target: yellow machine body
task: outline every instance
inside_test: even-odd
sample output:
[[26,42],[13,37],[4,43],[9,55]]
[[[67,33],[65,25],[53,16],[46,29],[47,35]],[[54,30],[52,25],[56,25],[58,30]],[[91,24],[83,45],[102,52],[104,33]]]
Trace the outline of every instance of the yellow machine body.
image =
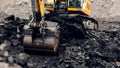
[[[68,3],[67,11],[70,12],[74,12],[72,13],[77,12],[81,12],[89,16],[90,16],[90,12],[91,8],[90,10],[91,4],[90,0],[79,0],[81,1],[81,5],[78,7],[74,6],[70,6]],[[49,4],[52,6],[45,6],[46,10],[51,11],[55,11],[54,5],[55,7],[55,1],[53,0],[46,0],[48,5]],[[59,0],[61,1],[65,1],[70,2],[70,0]],[[78,0],[71,0],[74,1],[73,3]]]
[[44,12],[45,12],[44,0],[36,0],[36,11],[39,12],[40,12],[42,18],[45,14]]

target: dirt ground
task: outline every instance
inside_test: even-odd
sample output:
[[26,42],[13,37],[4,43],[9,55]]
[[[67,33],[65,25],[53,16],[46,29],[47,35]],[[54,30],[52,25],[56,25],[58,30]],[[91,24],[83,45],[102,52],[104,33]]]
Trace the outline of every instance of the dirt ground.
[[120,13],[120,8],[119,10],[120,6],[119,7],[120,0],[94,0],[94,2],[93,2],[91,7],[92,13],[91,11],[91,16],[97,18],[108,18],[106,19],[117,17],[115,16],[119,17],[120,16],[119,11]]
[[29,14],[30,16],[31,10],[31,4],[30,0],[1,0],[0,3],[0,11],[10,15],[13,14],[19,17],[24,18],[28,18]]
[[[120,17],[120,13],[119,15],[120,10],[119,7],[120,9],[119,2],[120,4],[120,0],[93,0],[93,2],[91,8],[91,17],[98,18],[107,18],[107,19],[111,18]],[[0,11],[8,14],[13,14],[19,17],[25,18],[29,18],[28,17],[31,13],[31,4],[30,0],[1,0],[0,3]]]

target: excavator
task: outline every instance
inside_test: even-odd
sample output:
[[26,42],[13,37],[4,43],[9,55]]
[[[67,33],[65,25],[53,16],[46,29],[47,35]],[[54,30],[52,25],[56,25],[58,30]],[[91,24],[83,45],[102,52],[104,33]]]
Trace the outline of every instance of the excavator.
[[[89,0],[31,0],[32,7],[32,11],[33,13],[31,18],[30,16],[30,22],[24,26],[24,34],[23,45],[25,49],[33,50],[37,50],[44,51],[52,52],[56,53],[58,49],[59,45],[60,37],[62,32],[60,30],[61,26],[60,26],[63,22],[68,24],[69,27],[72,23],[77,29],[77,27],[83,31],[84,33],[86,29],[97,29],[98,27],[98,23],[92,18],[90,18],[90,11],[91,1]],[[79,28],[79,24],[81,24],[82,22],[82,26],[83,27]],[[67,28],[69,29],[73,28],[71,27]],[[74,21],[74,25],[73,23]],[[84,31],[83,29],[84,27]],[[75,31],[74,29],[73,31]],[[75,34],[74,32],[73,34]],[[78,35],[79,37],[79,34]]]

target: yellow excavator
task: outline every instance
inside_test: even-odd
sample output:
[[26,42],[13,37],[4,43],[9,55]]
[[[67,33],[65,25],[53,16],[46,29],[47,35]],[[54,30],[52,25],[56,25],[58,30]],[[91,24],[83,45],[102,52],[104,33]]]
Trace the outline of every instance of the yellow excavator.
[[[90,8],[91,4],[90,0],[31,0],[32,6],[32,11],[33,13],[30,23],[26,24],[24,27],[24,34],[23,45],[25,49],[36,50],[45,51],[54,52],[56,53],[59,46],[60,35],[62,32],[60,30],[60,25],[62,21],[59,21],[59,23],[55,20],[59,20],[65,17],[65,18],[70,17],[79,17],[80,20],[83,20],[77,23],[85,23],[83,24],[86,30],[87,29],[94,29],[98,28],[98,23],[93,23],[94,21],[95,20],[89,17],[90,15]],[[55,19],[51,20],[49,19],[53,17],[58,17],[58,19]],[[68,24],[72,21],[74,22],[76,19],[75,20],[70,20]],[[69,20],[69,18],[67,19],[63,19],[65,20]]]

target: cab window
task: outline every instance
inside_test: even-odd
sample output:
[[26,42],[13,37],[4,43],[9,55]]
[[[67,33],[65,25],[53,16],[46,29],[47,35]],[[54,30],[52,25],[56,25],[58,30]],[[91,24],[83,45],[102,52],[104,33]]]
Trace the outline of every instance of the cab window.
[[83,0],[68,0],[68,6],[74,8],[80,8],[81,6],[81,1]]
[[50,8],[54,7],[54,0],[44,0],[45,4],[45,7]]

